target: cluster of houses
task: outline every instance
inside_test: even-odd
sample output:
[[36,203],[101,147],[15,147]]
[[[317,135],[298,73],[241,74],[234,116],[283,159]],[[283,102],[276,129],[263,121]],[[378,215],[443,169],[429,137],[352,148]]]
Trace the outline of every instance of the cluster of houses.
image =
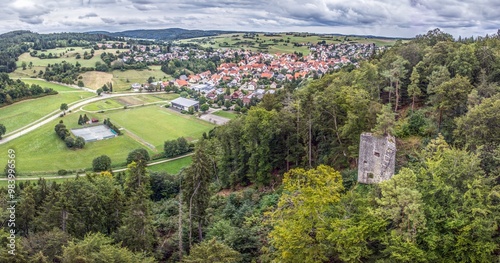
[[210,59],[215,56],[219,57],[220,61],[235,61],[228,63],[221,63],[217,68],[216,72],[207,71],[187,76],[183,74],[174,80],[141,84],[137,83],[132,84],[131,88],[137,91],[141,89],[160,90],[168,86],[191,89],[196,91],[210,99],[214,99],[225,92],[222,86],[238,90],[225,99],[241,99],[246,105],[254,97],[260,99],[267,93],[273,93],[287,81],[292,81],[315,76],[320,76],[349,64],[357,65],[358,60],[368,57],[385,48],[378,47],[373,44],[346,43],[332,44],[322,44],[300,43],[309,47],[311,53],[305,56],[296,53],[271,54],[246,50],[226,49],[221,49],[208,52],[192,48],[172,46],[167,52],[161,46],[137,46],[123,53],[122,59],[126,62],[132,58],[136,61],[143,61],[156,63],[173,59],[187,60],[191,57],[202,59]]

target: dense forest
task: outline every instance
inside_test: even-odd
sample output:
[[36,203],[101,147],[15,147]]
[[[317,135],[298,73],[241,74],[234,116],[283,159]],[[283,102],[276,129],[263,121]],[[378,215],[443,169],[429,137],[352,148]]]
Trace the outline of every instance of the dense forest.
[[117,38],[101,34],[69,33],[62,33],[40,34],[29,31],[19,30],[21,31],[14,31],[0,35],[0,72],[13,72],[16,68],[16,63],[17,59],[22,53],[26,52],[31,48],[35,50],[41,50],[50,49],[58,47],[65,47],[88,46],[94,45],[97,41],[116,40]]
[[[5,249],[0,252],[0,262],[411,262],[493,262],[500,257],[500,87],[500,35],[453,40],[452,36],[436,29],[405,43],[399,42],[389,50],[359,65],[295,85],[289,85],[275,94],[266,94],[259,104],[250,108],[247,113],[203,135],[195,146],[192,164],[176,175],[147,171],[143,154],[135,154],[128,157],[129,167],[125,173],[100,172],[59,184],[40,180],[35,183],[19,183],[16,213],[16,256],[12,257]],[[392,179],[376,185],[357,184],[357,160],[361,132],[395,135],[397,141],[396,172]],[[7,193],[5,188],[0,196],[3,208],[0,215],[5,228],[0,231],[0,242],[4,248],[9,240]]]

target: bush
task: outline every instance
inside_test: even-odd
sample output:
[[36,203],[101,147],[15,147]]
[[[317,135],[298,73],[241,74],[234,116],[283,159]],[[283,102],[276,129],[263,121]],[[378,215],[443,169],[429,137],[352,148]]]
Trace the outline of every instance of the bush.
[[69,172],[63,169],[60,170],[56,173],[61,176],[67,175],[68,173]]

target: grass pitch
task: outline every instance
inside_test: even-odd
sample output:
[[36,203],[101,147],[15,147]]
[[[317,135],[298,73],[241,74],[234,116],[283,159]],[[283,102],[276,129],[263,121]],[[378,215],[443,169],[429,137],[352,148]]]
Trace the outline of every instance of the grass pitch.
[[103,113],[106,117],[110,118],[113,123],[130,131],[156,147],[160,152],[163,148],[163,145],[166,140],[172,140],[182,136],[192,140],[198,139],[205,132],[207,132],[215,126],[213,124],[200,120],[190,115],[185,115],[157,105],[152,105],[107,113]]

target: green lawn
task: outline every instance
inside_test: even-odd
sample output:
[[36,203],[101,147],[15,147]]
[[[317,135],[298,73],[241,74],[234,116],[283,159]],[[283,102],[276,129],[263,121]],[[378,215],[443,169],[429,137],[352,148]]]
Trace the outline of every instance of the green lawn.
[[[110,157],[114,165],[124,163],[129,152],[138,148],[147,148],[138,142],[127,134],[106,140],[87,143],[83,149],[77,150],[71,150],[66,147],[63,141],[58,138],[53,130],[59,119],[45,125],[38,129],[0,146],[0,153],[12,148],[16,150],[17,156],[18,171],[21,175],[26,173],[55,172],[61,169],[74,170],[90,168],[93,159],[104,154]],[[215,127],[211,124],[200,120],[190,115],[184,115],[155,105],[102,113],[86,113],[89,118],[95,117],[99,119],[110,118],[117,126],[125,128],[155,146],[158,152],[162,152],[164,141],[175,139],[182,136],[192,140],[197,139],[204,133]],[[68,128],[80,127],[77,123],[80,112],[74,112],[62,118]]]
[[95,94],[83,91],[78,92],[74,92],[60,93],[56,95],[51,95],[39,98],[22,101],[0,108],[0,123],[5,124],[8,133],[9,133],[28,124],[41,118],[54,111],[59,109],[62,103],[69,103],[94,96]]
[[191,115],[187,115],[176,112],[157,105],[148,106],[110,112],[101,114],[111,119],[115,124],[126,129],[139,136],[146,141],[154,145],[158,149],[163,149],[163,145],[166,140],[172,140],[182,136],[192,140],[197,139],[205,132],[207,132],[215,126],[213,124],[200,120]]
[[126,105],[138,105],[157,102],[169,100],[172,100],[180,96],[177,94],[155,94],[147,95],[147,93],[142,95],[132,96],[126,96],[108,99],[94,102],[83,107],[84,110],[91,111],[96,111],[112,109],[118,108],[122,108]]
[[43,88],[51,88],[56,91],[60,92],[61,91],[83,91],[78,89],[69,87],[67,86],[61,85],[54,83],[48,82],[44,80],[36,79],[28,79],[24,78],[20,80],[27,84],[37,84],[41,86]]
[[[124,163],[129,152],[137,148],[142,148],[143,146],[131,138],[126,135],[116,137],[111,139],[87,143],[83,149],[77,150],[68,149],[62,140],[57,137],[54,131],[54,127],[59,121],[59,119],[45,125],[38,129],[5,144],[0,145],[0,153],[12,148],[16,150],[16,162],[19,173],[34,172],[42,172],[53,171],[54,173],[61,169],[72,170],[90,168],[94,158],[104,154],[109,156],[114,164]],[[78,126],[77,122],[79,114],[68,114],[63,119],[69,128]]]
[[237,114],[232,112],[220,110],[221,111],[214,112],[213,114],[218,116],[230,119],[233,119],[237,117],[239,115]]
[[165,172],[169,173],[170,174],[178,174],[182,167],[183,168],[191,164],[192,162],[192,158],[193,157],[190,156],[168,162],[159,164],[153,166],[149,166],[148,169],[152,171]]
[[83,109],[89,111],[97,111],[110,109],[117,108],[125,106],[114,99],[107,99],[105,100],[101,100],[84,106]]

